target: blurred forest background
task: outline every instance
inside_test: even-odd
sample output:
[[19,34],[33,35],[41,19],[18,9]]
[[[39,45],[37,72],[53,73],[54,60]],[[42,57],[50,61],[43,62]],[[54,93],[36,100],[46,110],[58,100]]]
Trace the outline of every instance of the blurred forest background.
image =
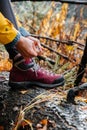
[[[40,39],[41,43],[42,43],[48,46],[53,49],[56,53],[47,49],[48,48],[44,48],[44,51],[43,56],[51,59],[54,63],[52,65],[46,58],[46,61],[36,59],[41,65],[48,68],[57,73],[63,73],[66,79],[66,85],[70,87],[71,86],[72,86],[75,80],[78,67],[79,64],[83,53],[85,42],[85,41],[87,34],[87,5],[65,4],[59,3],[61,2],[51,1],[38,1],[34,2],[29,1],[27,2],[16,2],[12,3],[12,7],[19,23],[28,31],[34,36]],[[0,49],[0,61],[1,59],[0,67],[1,71],[5,70],[8,71],[11,69],[12,65],[9,61],[7,57],[7,52],[3,52],[4,48],[1,44]],[[86,82],[86,73],[83,79],[83,82]]]
[[[8,91],[8,85],[7,85],[9,78],[9,72],[12,67],[12,62],[9,58],[9,56],[5,49],[3,45],[0,45],[0,84],[4,78],[6,82],[1,85],[1,98],[0,98],[2,105],[0,109],[2,110],[0,119],[3,124],[1,123],[0,128],[4,130],[5,123],[10,125],[8,127],[13,126],[14,130],[25,129],[28,127],[32,129],[37,126],[38,120],[39,120],[42,128],[42,124],[46,126],[41,129],[37,128],[37,130],[41,130],[46,130],[48,126],[52,129],[64,128],[69,129],[76,129],[81,127],[87,128],[85,124],[87,124],[87,115],[85,110],[87,110],[87,105],[79,102],[77,107],[71,104],[67,104],[65,100],[66,98],[67,90],[73,87],[76,79],[80,75],[77,75],[78,70],[84,50],[86,42],[87,32],[87,5],[78,4],[72,4],[62,3],[54,1],[29,1],[25,2],[16,2],[12,3],[12,7],[18,22],[19,26],[21,25],[23,27],[28,31],[29,31],[31,35],[39,39],[44,49],[43,53],[40,57],[36,57],[35,60],[42,66],[56,73],[63,73],[65,80],[65,86],[57,88],[53,90],[48,90],[45,92],[40,88],[32,89],[21,91]],[[79,92],[76,101],[81,101],[87,104],[87,90],[83,92]],[[87,81],[87,67],[86,69],[83,65],[82,72],[85,68],[85,72],[81,84]],[[19,112],[19,116],[17,116],[17,120],[14,122],[15,115]],[[28,118],[25,118],[28,113],[29,112]],[[47,105],[43,106],[46,101]],[[51,118],[53,120],[48,120]],[[26,105],[24,104],[29,103]]]

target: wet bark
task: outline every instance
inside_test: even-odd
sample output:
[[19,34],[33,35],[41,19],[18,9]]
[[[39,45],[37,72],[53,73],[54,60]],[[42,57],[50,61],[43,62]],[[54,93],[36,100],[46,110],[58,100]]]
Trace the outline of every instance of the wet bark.
[[84,74],[87,62],[87,39],[86,37],[86,42],[84,52],[82,57],[81,62],[79,66],[79,69],[77,73],[77,77],[75,81],[75,86],[78,86],[82,79]]
[[[25,118],[32,121],[34,130],[36,130],[36,126],[42,119],[46,119],[50,120],[54,122],[52,125],[52,123],[47,126],[47,130],[86,130],[87,126],[87,111],[81,109],[84,108],[86,105],[87,107],[87,104],[82,102],[78,102],[77,105],[70,104],[66,103],[66,100],[62,99],[54,99],[54,101],[50,101],[44,102],[41,103],[36,105],[26,113]],[[42,93],[47,91],[47,90],[36,87],[29,88],[26,93],[22,94],[20,90],[13,91],[7,84],[7,80],[4,84],[2,82],[0,85],[0,126],[3,126],[4,128],[4,130],[12,130],[13,127],[17,120],[21,107],[23,108],[33,99],[38,95]],[[21,128],[21,127],[17,130],[30,130],[29,126],[25,126],[25,128]],[[56,104],[57,101],[61,102],[58,104]]]

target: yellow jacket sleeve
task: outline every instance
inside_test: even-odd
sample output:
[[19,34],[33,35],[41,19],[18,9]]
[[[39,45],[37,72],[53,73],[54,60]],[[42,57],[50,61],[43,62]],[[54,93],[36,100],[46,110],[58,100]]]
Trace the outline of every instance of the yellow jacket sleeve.
[[7,19],[0,13],[0,43],[5,44],[7,44],[13,41],[15,38],[18,32],[10,21]]

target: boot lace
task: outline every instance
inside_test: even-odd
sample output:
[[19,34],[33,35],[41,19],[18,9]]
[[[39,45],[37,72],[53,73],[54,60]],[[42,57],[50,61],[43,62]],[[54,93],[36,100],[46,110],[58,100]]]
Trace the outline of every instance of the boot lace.
[[33,61],[34,63],[34,67],[33,65],[32,69],[35,73],[37,77],[39,75],[37,73],[38,71],[43,73],[44,74],[48,75],[49,77],[49,75],[52,76],[56,76],[58,74],[53,73],[53,72],[43,68],[44,67],[40,67],[38,64],[37,65],[35,61]]

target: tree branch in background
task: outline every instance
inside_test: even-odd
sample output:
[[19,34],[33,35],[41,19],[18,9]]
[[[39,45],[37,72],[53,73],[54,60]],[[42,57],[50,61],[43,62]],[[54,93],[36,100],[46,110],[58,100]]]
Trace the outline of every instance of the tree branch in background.
[[78,4],[87,4],[87,0],[59,0],[59,2],[65,3]]
[[[83,52],[84,48],[84,45],[81,43],[75,41],[69,40],[67,41],[59,40],[48,37],[41,36],[32,34],[30,35],[39,39],[41,38],[44,39],[56,42],[59,46],[59,43],[70,45],[76,45],[74,44],[80,45],[76,48],[82,50]],[[46,48],[51,51],[57,54],[58,55],[59,55],[65,59],[71,62],[75,62],[75,60],[69,59],[69,57],[65,55],[60,53],[48,46],[42,43],[40,44],[45,48]],[[44,58],[43,57],[43,59],[44,59]]]
[[[58,2],[66,3],[79,4],[87,4],[87,0],[58,0]],[[33,0],[12,0],[10,1],[15,2],[20,1],[18,2],[23,1],[35,1]],[[44,0],[42,0],[42,1],[43,1]]]
[[71,62],[75,62],[75,60],[69,59],[69,57],[65,55],[60,53],[48,46],[42,43],[40,44],[45,48],[46,48],[51,51],[57,54],[58,55],[59,55],[65,59]]
[[83,47],[85,46],[81,43],[75,41],[69,40],[65,41],[67,40],[61,40],[50,38],[52,37],[41,36],[33,34],[30,35],[34,37],[41,39],[39,38],[46,39],[52,41],[61,43],[69,45],[74,45],[74,43]]
[[77,73],[77,77],[75,81],[75,86],[78,86],[82,79],[84,74],[87,62],[87,39],[86,37],[86,42],[84,52],[82,57],[81,62],[79,66],[79,69]]

